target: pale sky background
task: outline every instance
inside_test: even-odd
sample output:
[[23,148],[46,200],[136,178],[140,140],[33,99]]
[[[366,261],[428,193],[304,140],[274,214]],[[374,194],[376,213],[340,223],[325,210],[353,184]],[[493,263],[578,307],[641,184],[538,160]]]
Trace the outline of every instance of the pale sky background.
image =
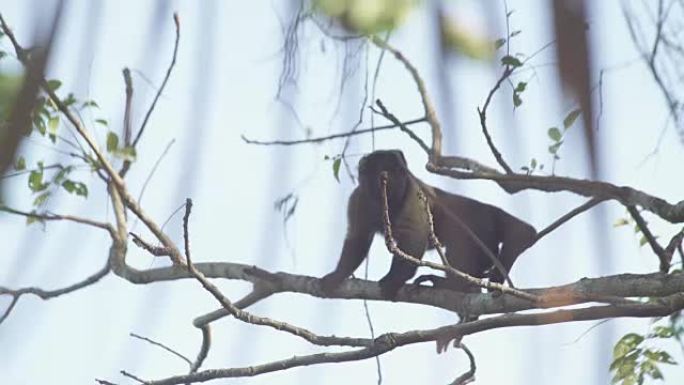
[[[73,91],[79,99],[95,99],[102,109],[83,116],[103,144],[106,130],[93,121],[104,117],[116,131],[121,125],[124,97],[121,69],[127,65],[133,70],[135,94],[134,125],[138,126],[170,60],[174,34],[172,12],[179,12],[182,32],[178,63],[141,142],[127,185],[136,193],[170,140],[176,140],[148,187],[141,204],[161,224],[190,196],[195,202],[191,223],[194,260],[252,263],[266,269],[321,277],[335,266],[344,235],[346,198],[355,185],[343,172],[338,184],[324,156],[338,154],[343,141],[283,148],[250,146],[240,139],[241,133],[256,139],[301,138],[308,127],[317,135],[348,131],[356,121],[363,98],[366,50],[354,44],[347,49],[359,61],[339,94],[345,47],[324,38],[312,23],[302,29],[297,84],[283,90],[292,110],[275,99],[281,66],[282,26],[292,15],[285,1],[75,1],[65,1],[64,18],[48,74],[64,81],[60,92]],[[187,372],[186,363],[161,350],[127,335],[131,332],[149,336],[194,359],[201,337],[192,319],[219,306],[194,280],[135,286],[113,275],[84,290],[49,301],[24,296],[0,329],[0,384],[86,384],[100,378],[123,384],[133,383],[117,374],[123,369],[150,380]],[[674,202],[682,199],[684,189],[680,167],[684,160],[682,144],[671,126],[666,130],[656,155],[649,157],[668,118],[663,98],[630,41],[618,0],[591,2],[589,23],[595,61],[594,75],[605,68],[603,111],[598,132],[603,180],[630,185]],[[607,384],[613,344],[627,331],[646,332],[650,320],[610,320],[584,334],[595,322],[492,330],[464,339],[478,360],[477,384]],[[521,256],[511,274],[519,288],[558,285],[608,274],[656,271],[657,259],[647,247],[641,248],[631,229],[611,226],[626,210],[611,201],[563,226]],[[67,223],[25,227],[23,218],[0,216],[0,285],[18,288],[29,285],[56,289],[90,275],[105,263],[109,238],[105,233]],[[447,86],[453,91],[453,103],[437,102],[445,130],[446,151],[496,165],[483,140],[475,111],[498,76],[499,66],[460,58],[449,61],[446,84],[438,77],[434,19],[428,5],[413,12],[390,40],[420,69],[435,100]],[[522,167],[533,157],[550,167],[546,129],[561,122],[574,103],[559,96],[551,48],[532,59],[537,72],[525,71],[517,79],[530,81],[521,107],[512,113],[509,89],[499,93],[488,120],[493,137],[511,165]],[[574,195],[524,192],[511,197],[491,182],[447,180],[424,172],[425,157],[416,145],[396,130],[377,134],[376,148],[402,148],[414,173],[429,182],[499,206],[541,228],[584,200]],[[213,326],[213,348],[203,368],[238,367],[322,351],[296,337],[226,318]],[[326,300],[284,293],[248,308],[251,312],[300,325],[323,335],[369,336],[362,301]],[[468,360],[460,350],[437,356],[433,342],[397,349],[381,357],[384,384],[449,382],[467,368]],[[244,379],[218,380],[213,383],[284,384],[321,384],[376,383],[376,363],[372,359],[358,362],[311,366]],[[369,302],[376,333],[435,327],[455,322],[455,314],[415,305]],[[400,63],[387,56],[383,62],[375,96],[404,121],[422,115],[416,87]],[[549,1],[510,1],[512,28],[524,31],[512,41],[512,52],[533,53],[551,40]],[[450,8],[467,26],[495,38],[505,34],[503,2],[450,1]],[[103,187],[86,170],[77,174],[92,187],[89,200],[60,194],[49,202],[50,210],[113,221]],[[45,23],[54,1],[0,1],[0,9],[22,43],[28,43],[33,23]],[[584,178],[587,174],[579,125],[572,127],[556,168],[556,174]],[[43,137],[31,138],[21,149],[30,165],[44,157],[49,162],[59,159]],[[3,185],[9,205],[23,210],[31,207],[25,177]],[[387,271],[390,258],[382,242],[376,240],[370,253],[369,279],[377,280]],[[294,190],[300,198],[295,216],[284,229],[281,214],[273,210],[273,202]],[[130,244],[128,262],[139,268],[165,265]],[[238,299],[250,289],[245,282],[217,282],[231,299]],[[655,233],[667,240],[678,228],[648,215]],[[373,150],[370,136],[353,139],[351,155]],[[166,228],[175,241],[181,241],[181,215],[173,216]],[[684,368],[665,368],[667,384],[683,383]],[[368,61],[373,73],[379,51],[370,47]],[[678,361],[684,361],[679,346],[667,346]],[[17,70],[9,59],[2,60],[0,70]],[[489,20],[498,22],[496,28],[486,28]],[[427,136],[426,125],[415,130]],[[132,229],[147,235],[140,224]],[[10,301],[2,296],[0,309]],[[363,128],[371,124],[367,113]]]

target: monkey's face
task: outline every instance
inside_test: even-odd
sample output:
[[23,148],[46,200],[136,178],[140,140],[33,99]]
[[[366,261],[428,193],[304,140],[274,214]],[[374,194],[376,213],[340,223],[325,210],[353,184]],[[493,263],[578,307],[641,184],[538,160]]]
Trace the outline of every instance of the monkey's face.
[[409,175],[406,162],[402,152],[398,150],[378,150],[363,157],[359,162],[359,183],[361,188],[374,200],[380,201],[381,193],[380,175],[384,170],[388,175],[388,197],[390,204],[403,201],[404,196],[409,182]]

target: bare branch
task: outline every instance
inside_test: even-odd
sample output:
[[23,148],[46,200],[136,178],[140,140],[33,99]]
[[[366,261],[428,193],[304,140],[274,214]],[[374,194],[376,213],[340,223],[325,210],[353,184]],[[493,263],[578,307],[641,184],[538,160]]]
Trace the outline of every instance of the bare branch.
[[271,145],[296,145],[308,143],[318,143],[335,139],[347,138],[352,136],[365,134],[383,130],[392,129],[399,127],[425,122],[426,118],[420,118],[414,119],[405,122],[395,123],[390,125],[374,127],[325,136],[296,140],[285,140],[263,141],[250,139],[243,135],[241,135],[242,140],[247,144],[262,145],[270,146]]
[[[439,164],[429,163],[425,166],[429,171],[441,175],[449,176],[458,179],[482,179],[495,181],[503,187],[506,191],[513,192],[529,189],[551,192],[569,191],[583,196],[617,200],[624,205],[638,205],[647,210],[672,223],[684,222],[684,200],[673,205],[665,200],[627,186],[618,186],[605,182],[556,176],[549,176],[514,174],[502,174],[498,172],[484,171],[463,171]],[[477,161],[467,160],[474,165],[479,165]],[[455,158],[462,163],[464,158]]]
[[0,205],[0,210],[9,213],[29,218],[45,221],[57,221],[61,220],[68,221],[103,229],[109,232],[112,237],[115,233],[114,227],[109,223],[101,222],[76,216],[68,215],[62,215],[50,213],[41,213],[27,212]]
[[668,256],[663,248],[659,244],[650,230],[646,222],[635,206],[630,205],[626,208],[635,221],[639,229],[645,237],[651,248],[658,258],[659,258],[660,264],[659,268],[661,272],[666,273],[669,271],[672,254]]
[[538,233],[534,240],[533,244],[537,242],[542,238],[576,216],[592,208],[603,201],[605,199],[596,198],[592,198],[583,204],[574,209],[562,216],[542,230]]
[[155,256],[170,256],[170,250],[163,246],[155,246],[150,244],[145,241],[139,236],[132,232],[128,232],[133,238],[133,243],[137,246],[144,249],[151,254]]
[[28,287],[15,290],[0,286],[0,295],[8,295],[14,298],[2,316],[0,316],[0,324],[7,318],[21,296],[27,294],[35,295],[43,300],[47,300],[85,288],[97,282],[104,277],[110,272],[110,267],[108,263],[104,267],[85,279],[60,289],[47,290],[36,287]]
[[256,316],[248,312],[238,308],[226,297],[222,294],[218,288],[212,283],[198,270],[194,266],[191,260],[188,237],[188,219],[192,206],[192,200],[186,199],[186,211],[184,219],[184,230],[187,264],[187,268],[191,275],[202,284],[202,286],[216,298],[218,302],[238,320],[248,323],[258,325],[268,326],[277,330],[283,331],[304,339],[316,345],[327,346],[335,345],[350,346],[365,346],[369,345],[371,340],[363,338],[353,338],[329,336],[319,336],[306,329],[295,326],[288,323],[278,321],[265,317]]
[[211,346],[211,334],[210,325],[205,325],[200,328],[202,335],[202,342],[199,351],[195,360],[190,367],[190,373],[196,373],[202,365],[205,359],[207,358],[209,350]]
[[176,62],[180,37],[180,23],[178,14],[174,13],[173,17],[175,26],[175,37],[174,48],[171,61],[167,70],[164,78],[146,114],[135,138],[132,143],[133,148],[137,145],[156,106],[156,104],[167,84]]
[[376,103],[380,110],[379,112],[371,107],[373,111],[380,114],[390,121],[395,125],[399,126],[402,131],[409,135],[409,137],[418,143],[418,144],[429,156],[431,153],[431,149],[426,145],[424,141],[411,130],[394,115],[388,111],[380,99],[376,99]]
[[153,340],[147,337],[142,336],[131,332],[129,334],[131,337],[139,339],[161,348],[181,359],[185,361],[192,368],[193,363],[186,357],[180,353],[173,349],[159,342]]
[[403,54],[403,53],[390,45],[382,39],[376,36],[371,36],[371,42],[381,49],[386,50],[393,54],[405,67],[408,71],[413,79],[418,89],[424,109],[425,117],[432,130],[432,142],[430,154],[430,160],[440,158],[442,150],[442,130],[435,109],[427,91],[425,83],[417,69]]
[[477,111],[479,116],[481,128],[487,143],[492,153],[501,167],[505,170],[506,174],[513,174],[514,172],[506,162],[494,144],[486,124],[486,117],[487,111],[493,96],[498,90],[503,82],[510,77],[510,76],[514,71],[514,67],[510,66],[506,66],[502,74],[489,93],[482,108],[478,108]]
[[461,336],[492,329],[512,326],[539,325],[622,317],[642,317],[665,316],[684,308],[684,294],[679,293],[662,299],[656,303],[648,303],[625,306],[596,306],[584,308],[541,313],[519,314],[508,314],[461,324],[457,324],[429,330],[416,330],[403,333],[390,333],[384,334],[373,340],[371,345],[362,349],[338,353],[321,353],[303,356],[297,356],[287,359],[249,367],[206,370],[192,374],[175,376],[160,380],[144,382],[148,385],[170,385],[186,383],[202,382],[222,378],[246,377],[298,367],[324,363],[356,361],[371,358],[385,353],[398,347],[421,342],[433,341],[439,338]]

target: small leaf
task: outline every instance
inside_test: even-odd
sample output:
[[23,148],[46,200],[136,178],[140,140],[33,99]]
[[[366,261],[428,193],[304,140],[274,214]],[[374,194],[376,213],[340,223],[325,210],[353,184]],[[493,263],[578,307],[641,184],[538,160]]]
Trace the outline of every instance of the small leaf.
[[537,160],[534,158],[533,157],[530,163],[532,169],[535,169],[537,165]]
[[516,68],[522,66],[522,62],[517,58],[513,56],[509,55],[505,55],[507,56],[502,57],[501,62],[504,65],[508,65]]
[[628,219],[624,218],[620,218],[613,223],[613,227],[618,227],[627,225],[630,223]]
[[547,133],[549,137],[550,138],[555,142],[560,142],[562,135],[560,131],[557,127],[553,127],[549,128]]
[[102,125],[106,127],[108,126],[108,124],[107,120],[100,118],[101,119],[96,119],[95,122]]
[[55,91],[60,87],[62,83],[60,80],[54,79],[53,80],[49,80],[47,81],[47,85],[48,89],[54,92]]
[[562,144],[562,141],[559,141],[549,146],[548,149],[549,153],[556,155],[559,148]]
[[39,170],[34,170],[29,174],[28,183],[29,188],[34,192],[39,192],[45,190],[49,185],[43,182],[43,172],[42,168]]
[[116,157],[132,162],[136,160],[136,155],[137,157],[136,151],[134,147],[128,146],[130,147],[126,147],[119,149],[117,149],[112,152]]
[[62,183],[62,187],[68,192],[80,196],[87,198],[88,194],[88,188],[84,183],[70,180],[66,180]]
[[580,109],[577,109],[573,110],[569,113],[568,114],[563,121],[563,125],[566,130],[571,126],[572,126],[575,121],[579,116],[581,114],[581,110]]
[[106,143],[106,147],[107,151],[111,153],[115,152],[118,148],[119,139],[115,132],[109,131],[107,135]]
[[26,169],[26,162],[24,157],[22,156],[20,156],[16,161],[14,167],[15,170],[17,171],[21,171]]
[[[35,223],[39,223],[44,224],[45,222],[43,219],[35,216],[27,216],[26,219],[26,224],[27,226],[32,224]],[[36,214],[36,211],[34,210],[30,213],[32,214]]]
[[494,41],[494,45],[495,49],[499,49],[500,48],[506,43],[506,39],[502,38],[500,38]]
[[522,100],[518,92],[514,92],[513,95],[513,101],[514,107],[518,107],[522,104]]
[[518,35],[522,32],[521,30],[517,30],[512,32],[511,31],[510,37],[514,37]]
[[515,88],[514,92],[524,92],[526,88],[527,83],[525,82],[519,82]]
[[93,100],[89,100],[82,103],[81,108],[90,107],[100,108],[99,107],[99,105]]
[[646,236],[642,236],[639,242],[639,246],[641,247],[647,243],[648,243],[648,240]]
[[337,181],[340,182],[339,178],[339,174],[341,163],[341,158],[338,158],[334,160],[332,167],[334,176]]
[[69,93],[65,99],[61,102],[67,107],[68,107],[76,103],[76,99],[73,94],[74,93]]
[[45,204],[50,195],[50,192],[48,191],[42,193],[35,198],[33,202],[33,206],[37,207]]

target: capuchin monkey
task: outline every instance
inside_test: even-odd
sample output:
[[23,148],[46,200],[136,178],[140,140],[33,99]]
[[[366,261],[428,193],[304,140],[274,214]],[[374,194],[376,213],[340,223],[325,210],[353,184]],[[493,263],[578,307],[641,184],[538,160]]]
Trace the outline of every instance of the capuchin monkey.
[[[488,277],[490,281],[501,283],[519,255],[535,242],[536,232],[532,226],[497,207],[458,195],[452,194],[423,183],[410,172],[402,152],[398,150],[379,150],[364,156],[359,162],[359,183],[350,196],[347,209],[348,227],[340,258],[336,268],[320,280],[321,287],[326,293],[330,293],[355,271],[367,256],[373,238],[376,233],[383,233],[383,210],[380,174],[385,171],[388,175],[387,190],[389,214],[393,236],[400,250],[416,258],[421,258],[427,249],[434,248],[429,240],[430,230],[425,204],[419,199],[419,190],[426,196],[432,213],[435,233],[446,249],[446,257],[451,267],[478,278]],[[389,272],[379,281],[383,297],[393,300],[404,283],[416,274],[417,265],[394,255]],[[432,281],[434,286],[465,292],[481,292],[479,288],[455,276],[439,277],[431,276],[420,276],[414,283]],[[491,256],[496,257],[500,263],[497,269]]]

